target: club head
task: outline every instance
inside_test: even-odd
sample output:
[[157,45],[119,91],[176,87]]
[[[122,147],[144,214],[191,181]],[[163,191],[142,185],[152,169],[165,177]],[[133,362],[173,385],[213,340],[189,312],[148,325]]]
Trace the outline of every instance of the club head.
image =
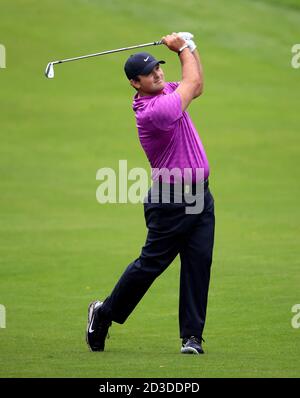
[[45,72],[45,76],[48,78],[54,78],[54,67],[52,62],[50,62],[49,64],[48,62]]

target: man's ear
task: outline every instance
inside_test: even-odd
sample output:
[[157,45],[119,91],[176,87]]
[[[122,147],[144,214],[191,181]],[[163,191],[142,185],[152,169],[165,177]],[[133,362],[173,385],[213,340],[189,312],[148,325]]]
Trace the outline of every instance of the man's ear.
[[130,83],[132,87],[133,87],[137,90],[139,90],[141,86],[140,81],[135,79],[130,79]]

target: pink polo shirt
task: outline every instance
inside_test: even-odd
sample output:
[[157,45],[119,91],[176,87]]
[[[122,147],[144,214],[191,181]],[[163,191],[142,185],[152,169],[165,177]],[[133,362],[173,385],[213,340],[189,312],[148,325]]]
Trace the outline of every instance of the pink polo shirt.
[[[209,176],[209,166],[203,145],[197,132],[187,111],[182,112],[180,95],[175,91],[179,84],[175,82],[168,82],[162,93],[154,95],[139,97],[136,94],[133,101],[133,109],[135,113],[140,142],[150,163],[152,170],[152,179],[156,182],[159,178],[164,182],[177,182],[177,176],[186,176],[185,182],[190,182],[190,177],[194,183],[200,180],[199,174],[196,174],[196,169],[204,169],[204,180]],[[174,173],[170,173],[171,177],[169,178],[168,173],[161,173],[162,169],[170,171],[173,169]]]

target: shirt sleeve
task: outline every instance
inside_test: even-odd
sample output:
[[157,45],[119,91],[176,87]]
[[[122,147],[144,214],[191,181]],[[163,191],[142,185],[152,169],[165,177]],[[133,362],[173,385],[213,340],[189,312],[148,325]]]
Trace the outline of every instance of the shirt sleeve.
[[169,94],[164,95],[160,95],[156,98],[151,105],[151,109],[150,118],[154,126],[159,129],[167,131],[171,129],[176,121],[180,119],[183,115],[181,104],[181,100],[180,95],[174,91]]
[[168,86],[169,88],[172,92],[176,90],[178,87],[180,83],[181,82],[168,82]]

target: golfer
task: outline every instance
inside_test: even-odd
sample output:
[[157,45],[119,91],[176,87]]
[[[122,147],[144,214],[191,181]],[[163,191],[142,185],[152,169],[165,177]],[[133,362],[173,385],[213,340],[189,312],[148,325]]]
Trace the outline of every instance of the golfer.
[[[203,72],[199,56],[191,33],[184,32],[165,36],[161,40],[174,54],[181,65],[182,77],[180,82],[166,83],[161,65],[164,61],[158,61],[149,53],[137,53],[129,57],[124,67],[126,75],[131,85],[136,91],[133,102],[140,142],[151,165],[153,183],[144,202],[144,212],[148,232],[146,241],[139,256],[126,269],[109,296],[103,301],[94,301],[89,305],[86,338],[89,348],[93,351],[103,351],[108,331],[112,321],[123,324],[154,281],[172,262],[179,253],[181,262],[179,309],[179,328],[182,341],[180,353],[203,354],[202,337],[205,324],[214,239],[214,201],[208,186],[209,166],[202,143],[187,111],[189,104],[203,93]],[[201,211],[192,212],[193,203],[185,197],[187,187],[196,199],[199,186],[202,193],[202,202]],[[168,171],[177,169],[175,174],[161,173],[161,170]],[[167,186],[169,196],[164,194]],[[185,174],[186,169],[191,172]]]

